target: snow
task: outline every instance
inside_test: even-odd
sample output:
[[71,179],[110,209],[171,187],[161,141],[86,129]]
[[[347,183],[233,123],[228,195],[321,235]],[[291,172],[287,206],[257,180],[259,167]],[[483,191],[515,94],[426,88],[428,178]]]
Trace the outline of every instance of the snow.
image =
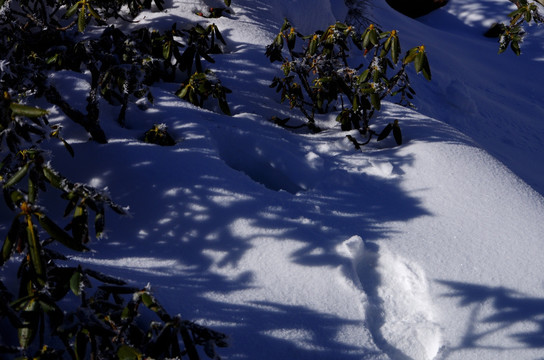
[[[544,159],[542,85],[542,28],[531,27],[521,58],[508,53],[497,55],[498,43],[481,35],[489,24],[506,18],[511,2],[450,0],[447,6],[415,21],[392,11],[383,0],[370,1],[371,17],[385,30],[398,28],[403,49],[425,43],[433,74],[433,82],[411,74],[417,94],[415,111],[387,102],[375,121],[377,128],[399,118],[405,143],[397,148],[392,141],[374,142],[357,152],[335,123],[333,113],[319,119],[328,129],[318,134],[294,133],[268,121],[273,115],[302,120],[268,86],[280,69],[263,55],[286,16],[303,34],[322,29],[348,13],[341,0],[232,0],[232,15],[213,20],[227,40],[227,54],[217,56],[211,67],[231,93],[228,98],[233,117],[192,106],[173,95],[178,85],[158,84],[151,89],[156,101],[147,111],[131,104],[127,113],[127,128],[120,128],[115,121],[119,109],[101,102],[101,123],[110,138],[107,146],[87,142],[87,135],[52,108],[51,122],[62,121],[76,153],[75,160],[59,148],[51,162],[64,176],[107,189],[116,202],[130,207],[130,217],[107,214],[107,238],[92,241],[93,254],[72,256],[73,260],[92,268],[123,277],[140,287],[148,283],[167,310],[230,335],[230,347],[219,350],[223,359],[415,359],[532,359],[544,357],[544,284],[542,277],[544,218]],[[205,2],[176,0],[166,12],[144,12],[138,24],[167,29],[176,21],[204,21],[191,13]],[[64,72],[52,75],[56,85],[84,108],[89,75]],[[139,138],[154,124],[165,124],[179,143],[172,148],[143,144]]]

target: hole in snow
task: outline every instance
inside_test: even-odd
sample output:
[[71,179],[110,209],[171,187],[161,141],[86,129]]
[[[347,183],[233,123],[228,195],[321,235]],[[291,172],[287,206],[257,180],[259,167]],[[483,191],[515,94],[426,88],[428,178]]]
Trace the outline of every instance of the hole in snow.
[[220,156],[228,166],[245,174],[254,181],[264,186],[269,189],[277,191],[283,190],[293,194],[295,194],[305,189],[292,180],[288,175],[288,171],[282,169],[284,164],[275,164],[274,161],[269,160],[270,153],[264,154],[261,148],[255,145],[252,140],[247,138],[234,136],[231,142],[218,139],[218,148]]

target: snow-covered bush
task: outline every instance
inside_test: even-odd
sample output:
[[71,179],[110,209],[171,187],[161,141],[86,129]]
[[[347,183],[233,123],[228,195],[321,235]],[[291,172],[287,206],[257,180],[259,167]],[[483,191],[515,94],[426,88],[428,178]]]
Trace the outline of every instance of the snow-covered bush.
[[[387,96],[398,96],[401,103],[409,106],[415,92],[411,87],[406,67],[413,62],[417,73],[422,73],[426,79],[431,80],[431,73],[424,45],[409,50],[401,59],[401,48],[397,30],[384,32],[371,24],[362,34],[357,32],[354,27],[339,22],[309,36],[300,35],[286,19],[280,31],[266,50],[266,56],[273,62],[278,61],[282,63],[283,76],[275,77],[270,86],[281,93],[281,101],[288,101],[291,108],[298,108],[308,120],[307,125],[314,131],[318,130],[315,124],[315,113],[321,114],[334,110],[340,110],[337,119],[343,130],[359,129],[362,134],[370,139],[375,134],[381,141],[394,127],[397,141],[401,142],[399,123],[392,124],[379,134],[370,128],[370,120],[376,110],[380,110],[382,100]],[[302,39],[305,45],[297,46],[297,39]],[[364,63],[367,56],[371,59]]]
[[[217,359],[216,346],[226,346],[225,335],[176,316],[170,316],[154,297],[148,287],[135,288],[118,279],[69,262],[63,251],[81,253],[88,252],[91,236],[100,237],[104,230],[107,208],[124,215],[126,210],[112,201],[107,194],[88,185],[74,182],[58,173],[49,160],[50,154],[40,149],[40,142],[57,139],[73,157],[74,150],[62,136],[60,125],[49,125],[46,110],[22,104],[22,99],[43,97],[64,112],[66,116],[85,128],[93,140],[106,143],[107,137],[99,123],[99,97],[122,107],[117,121],[123,126],[129,100],[144,97],[153,102],[148,86],[157,81],[181,81],[182,74],[203,73],[201,58],[212,63],[210,55],[222,52],[215,39],[225,43],[217,27],[188,26],[182,31],[175,26],[163,32],[140,28],[127,34],[114,26],[105,26],[105,19],[132,16],[152,5],[151,0],[97,1],[12,0],[0,2],[0,180],[6,205],[14,214],[1,248],[0,268],[18,266],[17,276],[0,281],[0,321],[3,325],[0,348],[1,358],[66,359],[101,358],[105,359],[178,358],[199,359],[198,346],[211,358]],[[79,110],[49,80],[49,73],[60,70],[90,73],[91,88],[87,97],[86,113]],[[144,139],[170,146],[173,140],[157,125]],[[138,317],[146,311],[157,319],[147,324]],[[219,103],[224,112],[228,107],[224,90]],[[47,190],[61,194],[59,198],[42,195]],[[155,7],[162,9],[164,0],[154,0]],[[51,214],[52,209],[64,208],[64,214]],[[80,35],[94,25],[92,33]],[[67,224],[60,225],[65,217]]]
[[[10,279],[8,286],[0,281],[0,321],[11,325],[12,338],[18,338],[19,344],[0,344],[2,358],[10,354],[37,359],[62,359],[107,358],[131,359],[146,356],[154,358],[181,358],[186,355],[191,360],[199,359],[196,347],[201,345],[210,358],[217,358],[215,346],[226,346],[224,335],[175,316],[170,316],[152,295],[149,288],[136,288],[126,285],[125,281],[79,266],[56,265],[69,259],[53,245],[60,244],[69,252],[86,252],[92,234],[99,238],[104,231],[107,206],[119,214],[125,214],[125,209],[115,203],[104,193],[84,184],[73,182],[59,174],[47,160],[47,154],[35,145],[49,137],[60,139],[73,156],[73,150],[60,135],[58,127],[48,127],[45,110],[16,103],[5,91],[0,103],[0,138],[7,144],[0,166],[0,173],[5,203],[15,214],[2,245],[0,257],[0,266],[12,266],[18,261],[17,279]],[[65,203],[64,217],[70,219],[66,226],[62,226],[47,212],[52,200],[44,204],[40,195],[48,189],[60,192],[60,201]],[[136,319],[145,307],[159,319],[146,326]],[[10,327],[2,329],[3,338],[7,338]],[[18,292],[8,288],[18,281]]]
[[[98,123],[99,112],[98,97],[102,97],[112,104],[122,105],[117,121],[124,126],[128,102],[146,96],[151,103],[153,99],[148,87],[157,81],[184,82],[183,73],[189,79],[193,73],[204,73],[203,60],[213,64],[211,55],[223,53],[219,43],[226,44],[215,24],[204,27],[199,24],[172,25],[171,29],[161,32],[144,27],[125,33],[113,25],[105,26],[105,21],[110,17],[119,18],[136,14],[144,8],[151,6],[151,0],[109,1],[93,1],[81,0],[77,2],[61,1],[12,1],[4,3],[0,24],[0,49],[2,72],[0,76],[3,85],[18,94],[43,96],[51,103],[58,106],[67,116],[84,127],[95,141],[106,142],[106,138]],[[87,98],[87,113],[82,113],[66,102],[48,78],[48,71],[70,70],[80,72],[88,71],[91,75],[91,89]],[[93,32],[102,29],[100,36],[79,36],[91,22],[96,22]],[[226,97],[222,96],[220,109],[225,109]],[[155,0],[156,7],[162,9],[163,0]]]

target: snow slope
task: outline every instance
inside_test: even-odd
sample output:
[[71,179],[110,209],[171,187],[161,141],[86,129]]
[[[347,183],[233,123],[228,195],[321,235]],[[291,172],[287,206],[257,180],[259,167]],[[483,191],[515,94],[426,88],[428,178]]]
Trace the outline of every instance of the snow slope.
[[[429,54],[433,76],[431,84],[413,74],[417,94],[417,111],[386,103],[375,122],[378,127],[399,118],[406,144],[396,148],[392,142],[374,143],[357,152],[334,122],[335,114],[321,116],[320,124],[328,129],[316,135],[297,134],[276,126],[267,119],[274,115],[298,119],[268,86],[280,68],[264,57],[264,48],[273,39],[286,15],[305,34],[345,17],[347,10],[339,0],[232,0],[233,15],[214,20],[228,41],[227,51],[212,67],[226,86],[234,91],[228,98],[234,116],[229,117],[194,107],[172,95],[178,85],[159,84],[152,89],[156,102],[147,111],[131,105],[125,130],[113,121],[119,109],[101,103],[102,124],[110,138],[108,145],[89,144],[80,129],[65,124],[80,167],[64,151],[56,151],[52,163],[66,176],[109,190],[116,201],[131,208],[131,217],[119,218],[109,213],[108,238],[93,242],[94,253],[72,258],[95,269],[119,275],[136,284],[150,284],[167,310],[229,334],[231,347],[220,350],[224,359],[415,359],[534,359],[544,357],[544,291],[541,260],[544,256],[544,208],[542,170],[542,104],[538,86],[541,82],[541,44],[527,40],[525,56],[496,55],[497,43],[480,35],[490,19],[498,19],[508,11],[509,2],[451,0],[447,7],[419,20],[408,19],[390,9],[384,1],[371,1],[372,17],[384,30],[398,28],[404,49],[424,43]],[[141,15],[139,24],[169,29],[173,21],[203,21],[190,13],[205,1],[173,1],[167,13],[149,12]],[[138,139],[153,123],[165,123],[179,141],[173,148],[144,144]],[[57,85],[69,89],[74,99],[84,99],[89,76],[64,72],[52,76]],[[56,111],[50,121],[65,121]]]

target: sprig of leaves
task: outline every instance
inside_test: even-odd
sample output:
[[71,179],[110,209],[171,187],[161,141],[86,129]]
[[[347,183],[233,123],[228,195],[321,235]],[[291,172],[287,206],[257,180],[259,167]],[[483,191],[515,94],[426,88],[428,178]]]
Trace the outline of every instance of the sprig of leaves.
[[216,99],[221,110],[225,114],[230,116],[231,114],[229,106],[226,97],[227,94],[233,92],[221,84],[220,80],[216,78],[214,73],[208,70],[204,73],[196,72],[184,83],[182,83],[180,88],[175,94],[182,99],[186,100],[196,106],[203,107],[205,102],[210,96]]
[[100,24],[104,22],[98,13],[91,4],[92,0],[79,0],[69,8],[63,16],[66,20],[72,17],[77,13],[77,27],[79,32],[83,33],[88,24],[91,17],[95,19]]
[[[509,48],[517,55],[521,55],[521,44],[526,34],[523,26],[525,23],[529,24],[533,22],[537,24],[541,24],[544,23],[544,18],[540,12],[537,3],[526,1],[528,0],[518,0],[514,3],[519,8],[509,14],[510,20],[509,24],[498,24],[499,49],[498,53],[500,54],[504,52]],[[540,0],[536,0],[539,4],[544,6],[544,1]]]
[[[415,93],[410,84],[406,66],[413,63],[417,74],[421,73],[427,80],[431,80],[431,72],[426,50],[424,46],[413,47],[401,58],[402,51],[397,30],[383,32],[371,23],[361,35],[352,27],[342,23],[337,23],[328,27],[325,31],[319,31],[309,36],[300,35],[286,19],[278,34],[266,49],[265,55],[273,62],[280,61],[283,75],[275,77],[270,86],[280,93],[282,102],[288,101],[291,108],[298,108],[308,120],[309,127],[315,131],[314,117],[316,113],[325,113],[333,109],[340,109],[337,119],[343,130],[359,129],[364,136],[378,135],[370,126],[370,120],[374,112],[381,110],[381,101],[387,96],[399,96],[402,104],[409,105]],[[366,63],[354,63],[368,56],[370,60]],[[397,143],[401,143],[402,136],[396,136]],[[297,47],[297,42],[300,38],[304,44]],[[379,134],[389,134],[391,129]],[[397,122],[394,129],[400,129]]]

